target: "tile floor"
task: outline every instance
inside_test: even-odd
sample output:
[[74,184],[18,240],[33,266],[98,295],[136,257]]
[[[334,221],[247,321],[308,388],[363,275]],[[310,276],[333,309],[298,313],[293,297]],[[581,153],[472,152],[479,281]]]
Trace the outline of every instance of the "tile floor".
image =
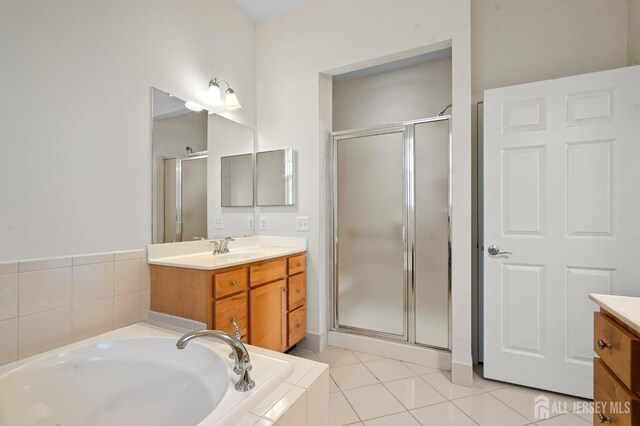
[[329,347],[320,353],[296,349],[291,355],[323,362],[330,365],[330,405],[329,426],[352,425],[381,426],[428,425],[485,425],[508,426],[532,425],[549,426],[585,426],[591,423],[591,414],[573,413],[552,413],[550,419],[539,421],[534,416],[534,398],[542,394],[572,410],[575,402],[587,403],[585,400],[484,379],[480,368],[474,375],[474,388],[452,384],[449,372],[369,354]]

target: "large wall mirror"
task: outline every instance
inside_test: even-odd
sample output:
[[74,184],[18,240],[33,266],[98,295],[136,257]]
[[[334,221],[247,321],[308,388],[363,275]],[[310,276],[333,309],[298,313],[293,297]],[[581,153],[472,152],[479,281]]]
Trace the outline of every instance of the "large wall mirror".
[[258,152],[256,157],[257,189],[257,206],[289,206],[294,205],[295,201],[294,192],[294,152],[291,148],[271,151]]
[[[152,166],[153,173],[152,243],[163,243],[194,240],[200,238],[219,238],[229,236],[245,236],[254,234],[255,214],[253,204],[253,165],[255,136],[253,129],[216,114],[211,114],[206,111],[195,112],[185,108],[185,101],[160,90],[153,88],[152,93]],[[237,180],[233,187],[233,200],[239,202],[236,207],[223,207],[223,184],[222,158],[241,157],[242,170],[232,169]],[[251,182],[250,186],[244,185],[240,182]]]

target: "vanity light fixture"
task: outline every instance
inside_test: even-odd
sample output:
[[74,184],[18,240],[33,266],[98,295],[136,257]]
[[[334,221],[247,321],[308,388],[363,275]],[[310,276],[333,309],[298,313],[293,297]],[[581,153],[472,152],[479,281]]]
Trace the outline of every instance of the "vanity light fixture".
[[215,78],[209,82],[209,86],[207,92],[210,101],[212,105],[217,106],[222,106],[223,104],[221,97],[221,93],[220,84],[224,83],[227,85],[227,89],[225,93],[225,106],[230,109],[237,109],[241,107],[236,94],[234,90],[230,87],[229,83],[223,80],[218,80]]
[[193,101],[189,101],[185,102],[185,107],[190,110],[195,112],[199,112],[204,110],[204,107],[198,103]]

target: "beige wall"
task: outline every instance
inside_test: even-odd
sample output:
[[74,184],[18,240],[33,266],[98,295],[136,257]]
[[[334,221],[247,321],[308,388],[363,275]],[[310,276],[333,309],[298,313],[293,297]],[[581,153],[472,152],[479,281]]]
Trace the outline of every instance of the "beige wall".
[[640,65],[640,0],[628,0],[628,65]]
[[[331,250],[326,238],[331,229],[327,184],[328,157],[327,143],[331,125],[331,94],[327,76],[354,70],[354,64],[361,68],[424,53],[427,46],[453,44],[452,98],[454,105],[461,105],[453,118],[453,203],[458,207],[453,214],[453,263],[457,265],[452,277],[452,361],[465,371],[465,377],[454,376],[454,380],[470,383],[471,345],[471,176],[470,109],[463,106],[471,104],[470,53],[469,27],[471,22],[469,0],[323,0],[259,24],[257,30],[258,150],[292,147],[297,152],[296,203],[294,207],[260,209],[259,215],[268,219],[268,234],[308,236],[307,314],[308,340],[316,344],[326,342],[327,320],[330,312],[328,274],[325,262]],[[309,216],[309,233],[295,233],[296,216]]]
[[452,96],[451,85],[452,72],[450,59],[442,59],[436,61],[360,78],[333,83],[333,131],[360,128],[434,116],[447,105],[451,103]]
[[206,103],[205,94],[209,80],[215,76],[229,80],[244,106],[232,114],[235,119],[255,128],[255,25],[232,0],[139,0],[128,2],[72,0],[2,0],[0,8],[0,51],[3,55],[0,70],[0,191],[0,261],[141,248],[151,241],[151,86],[170,92],[183,99]]
[[[472,94],[480,94],[487,89],[627,66],[627,0],[476,0],[472,0]],[[637,4],[640,0],[628,0]]]

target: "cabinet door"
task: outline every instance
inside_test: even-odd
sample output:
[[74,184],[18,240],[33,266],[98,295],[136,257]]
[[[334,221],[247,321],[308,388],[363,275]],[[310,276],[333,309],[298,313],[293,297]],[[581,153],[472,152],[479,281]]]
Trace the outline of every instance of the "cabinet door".
[[286,304],[285,281],[282,280],[250,290],[250,344],[280,352],[286,349]]

